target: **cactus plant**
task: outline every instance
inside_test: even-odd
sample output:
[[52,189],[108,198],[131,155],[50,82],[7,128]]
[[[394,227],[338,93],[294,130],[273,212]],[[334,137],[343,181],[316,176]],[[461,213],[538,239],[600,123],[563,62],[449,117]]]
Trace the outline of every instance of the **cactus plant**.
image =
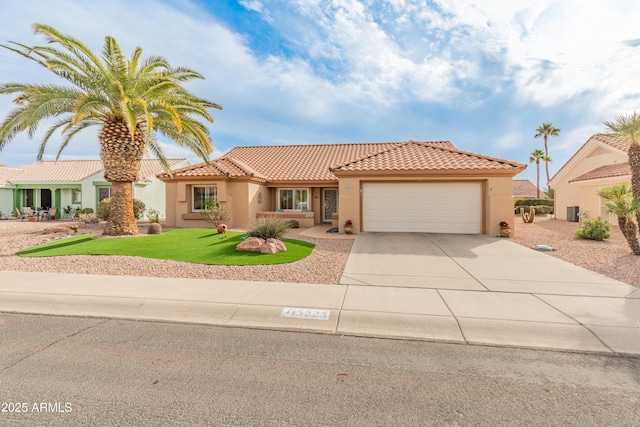
[[524,223],[531,223],[534,221],[535,215],[535,209],[533,206],[529,206],[529,213],[525,212],[524,208],[520,207],[520,212],[522,219]]

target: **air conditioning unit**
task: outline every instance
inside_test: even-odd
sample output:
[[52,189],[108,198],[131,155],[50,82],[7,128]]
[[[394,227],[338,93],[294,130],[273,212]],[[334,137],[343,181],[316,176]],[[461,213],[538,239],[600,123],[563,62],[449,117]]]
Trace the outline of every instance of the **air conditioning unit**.
[[568,206],[567,209],[567,221],[572,222],[579,222],[579,215],[578,217],[579,210],[579,206]]

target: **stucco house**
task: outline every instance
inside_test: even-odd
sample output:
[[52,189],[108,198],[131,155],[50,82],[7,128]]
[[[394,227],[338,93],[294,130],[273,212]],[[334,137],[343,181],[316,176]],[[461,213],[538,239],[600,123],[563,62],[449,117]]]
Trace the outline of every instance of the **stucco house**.
[[215,198],[224,204],[230,216],[229,227],[248,228],[260,217],[271,216],[298,220],[302,228],[324,223],[331,224],[342,232],[345,221],[352,220],[354,231],[427,232],[476,234],[498,234],[500,221],[513,218],[512,177],[526,168],[523,164],[458,150],[448,141],[408,141],[400,142],[236,147],[209,164],[202,163],[176,170],[171,177],[166,172],[157,176],[166,183],[167,197],[166,221],[169,227],[207,227],[200,214],[205,198]]
[[578,222],[578,212],[585,218],[594,218],[598,216],[609,220],[612,224],[617,225],[617,220],[610,218],[602,206],[601,198],[596,194],[600,189],[623,182],[631,182],[631,172],[628,163],[628,152],[629,144],[621,137],[612,137],[601,135],[592,135],[550,180],[550,185],[555,191],[555,215],[557,219]]
[[[36,209],[46,209],[57,206],[56,218],[64,217],[64,207],[69,206],[76,208],[95,208],[100,200],[110,197],[111,183],[104,180],[104,171],[101,160],[61,160],[57,161],[41,161],[14,168],[0,168],[0,210],[6,214],[13,213],[16,206],[20,209],[26,206]],[[158,159],[142,159],[138,182],[133,183],[133,197],[144,202],[147,208],[152,208],[160,211],[160,216],[165,217],[165,184],[155,176],[165,170]],[[180,168],[192,164],[188,159],[168,159],[171,168]]]

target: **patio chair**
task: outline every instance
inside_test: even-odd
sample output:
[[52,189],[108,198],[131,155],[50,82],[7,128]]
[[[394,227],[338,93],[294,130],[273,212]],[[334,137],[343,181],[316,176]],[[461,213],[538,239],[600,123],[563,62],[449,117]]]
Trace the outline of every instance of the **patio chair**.
[[[20,208],[15,207],[16,215],[16,217],[21,219],[22,220],[30,218],[32,215],[33,217],[33,211],[30,209],[32,208],[23,208],[23,212],[21,213],[19,209]],[[30,214],[27,210],[31,211],[31,213]]]
[[23,207],[23,216],[24,214],[26,218],[30,218],[35,216],[35,214],[32,208],[30,207]]
[[48,220],[55,219],[56,211],[57,213],[57,209],[58,208],[55,207],[51,208],[47,211],[43,213],[42,212],[41,220],[45,220],[46,219]]

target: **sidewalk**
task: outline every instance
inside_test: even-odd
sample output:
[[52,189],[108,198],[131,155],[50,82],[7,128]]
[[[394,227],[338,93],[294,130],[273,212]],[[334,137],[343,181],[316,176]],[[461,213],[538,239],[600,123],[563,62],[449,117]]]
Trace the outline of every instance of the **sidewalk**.
[[631,355],[640,355],[640,289],[617,282],[598,287],[596,295],[568,295],[556,290],[554,294],[531,290],[507,291],[464,289],[409,288],[393,286],[372,286],[355,284],[331,285],[137,277],[123,276],[104,276],[0,271],[0,312],[8,312],[184,322],[228,326],[277,329],[363,336],[394,337],[426,340]]

